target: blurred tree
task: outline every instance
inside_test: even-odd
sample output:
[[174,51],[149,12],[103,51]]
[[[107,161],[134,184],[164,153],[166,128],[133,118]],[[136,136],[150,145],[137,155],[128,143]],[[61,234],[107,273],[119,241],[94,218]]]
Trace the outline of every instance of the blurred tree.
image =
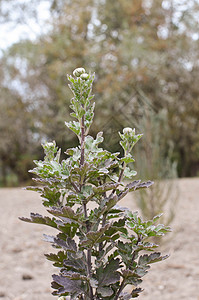
[[149,189],[146,192],[138,191],[135,195],[138,206],[141,210],[143,217],[153,219],[153,217],[164,212],[164,223],[169,225],[175,216],[176,203],[178,199],[178,183],[174,180],[177,176],[177,165],[175,161],[172,161],[173,151],[174,144],[172,140],[168,140],[168,136],[167,131],[169,130],[168,121],[168,112],[164,109],[156,113],[152,110],[144,110],[144,116],[140,121],[138,125],[139,130],[145,134],[141,142],[136,149],[136,165],[139,166],[139,179],[146,180],[150,177],[154,181],[154,185]]
[[[69,112],[67,102],[71,98],[66,87],[66,72],[70,73],[75,67],[84,66],[88,69],[95,70],[97,75],[95,90],[97,105],[95,125],[92,129],[92,135],[98,131],[99,124],[103,124],[106,138],[105,143],[107,148],[114,150],[118,137],[117,132],[124,126],[134,126],[143,114],[143,102],[154,109],[157,113],[163,109],[167,110],[169,127],[165,139],[174,141],[174,153],[172,159],[178,159],[180,176],[190,176],[196,174],[199,167],[199,138],[197,133],[199,129],[199,109],[198,62],[198,2],[193,0],[177,2],[171,0],[135,1],[121,0],[115,1],[111,0],[107,1],[87,0],[83,1],[46,0],[51,8],[50,17],[46,25],[48,32],[40,36],[34,41],[24,40],[12,46],[4,56],[4,65],[10,67],[5,70],[9,82],[17,82],[17,89],[23,90],[20,94],[23,104],[28,106],[29,111],[34,112],[34,119],[33,126],[39,136],[38,140],[47,139],[56,139],[59,145],[63,148],[76,143],[72,134],[64,130],[64,120],[68,118]],[[41,3],[42,1],[28,1],[29,5],[22,8],[23,15],[28,16],[30,12],[38,11],[35,7],[35,3]],[[15,2],[11,2],[8,8],[7,17],[11,11]],[[9,94],[11,87],[6,85]]]
[[5,186],[10,185],[14,185],[19,184],[18,180],[19,178],[23,181],[30,179],[27,173],[27,169],[31,168],[32,163],[32,159],[34,158],[36,153],[34,151],[37,147],[33,145],[37,142],[34,136],[34,124],[33,117],[30,111],[28,111],[26,103],[23,103],[20,96],[10,89],[3,87],[0,93],[0,155],[1,177],[0,184]]

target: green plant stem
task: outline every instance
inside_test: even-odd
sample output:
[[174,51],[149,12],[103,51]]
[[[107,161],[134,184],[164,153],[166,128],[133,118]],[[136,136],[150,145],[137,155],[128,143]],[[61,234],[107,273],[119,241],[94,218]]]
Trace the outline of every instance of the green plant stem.
[[[85,161],[85,117],[83,114],[81,121],[81,151],[80,166],[83,166]],[[88,249],[87,252],[87,270],[89,278],[91,278],[91,267],[92,269],[91,260],[91,249]],[[87,209],[86,204],[84,201],[83,204],[84,214],[86,221],[87,234],[89,232],[90,228],[89,224],[89,220],[87,220],[88,216],[87,213]],[[90,284],[89,285],[89,295],[91,300],[93,299],[93,290]],[[80,186],[80,191],[82,187],[82,183]],[[81,177],[81,182],[83,182],[82,178]]]
[[[125,278],[124,278],[117,293],[116,294],[115,298],[113,299],[116,300],[117,300],[120,294],[124,288],[125,286]],[[138,251],[134,251],[132,257],[130,267],[131,270],[131,265],[133,262],[136,256],[137,252]],[[138,239],[136,245],[138,245],[138,244],[142,239],[143,238],[139,235],[138,234]]]
[[[106,223],[106,219],[107,215],[106,212],[103,216],[102,223],[102,227],[104,227]],[[103,242],[100,242],[99,245],[99,251],[102,251],[103,249]]]
[[81,192],[80,191],[74,182],[73,183],[71,179],[70,183],[71,181],[71,184],[74,188],[77,193]]
[[123,279],[122,284],[121,282],[120,288],[119,288],[117,293],[116,294],[114,298],[114,300],[117,300],[119,298],[120,294],[124,288],[125,286],[125,279]]
[[80,165],[82,166],[84,165],[84,161],[85,157],[84,159],[85,145],[85,117],[84,114],[81,120],[81,152]]
[[123,176],[126,166],[127,165],[123,162],[122,170],[121,171],[119,177],[118,182],[121,182]]
[[[122,167],[118,180],[119,184],[120,183],[122,179],[126,166],[126,165],[123,161],[122,166]],[[110,197],[113,196],[116,190],[117,189],[114,189],[111,194]]]
[[[91,262],[91,249],[88,249],[87,252],[87,265],[89,278],[91,278],[91,265],[92,267]],[[90,284],[89,285],[89,289],[90,299],[92,300],[93,298],[93,290]]]
[[[103,216],[102,223],[102,227],[104,227],[106,223],[106,219],[107,215],[106,212]],[[99,245],[99,251],[100,253],[103,249],[103,242],[100,242]],[[105,191],[103,195],[106,199],[107,196]],[[104,178],[103,182],[105,185],[106,180]],[[102,182],[100,182],[100,185],[102,185]]]
[[[137,253],[139,253],[135,250],[133,253],[130,265],[130,269],[131,269],[131,265],[132,265]],[[136,243],[137,246],[138,244],[138,243],[142,241],[142,237],[139,235],[138,234],[138,239]]]
[[[116,300],[117,300],[120,295],[120,293],[121,293],[125,286],[125,278],[124,278],[117,293],[116,294],[115,298],[113,299]],[[133,254],[132,258],[131,263],[132,264],[136,256],[137,252],[138,251],[134,251]],[[136,245],[141,241],[140,237],[138,237],[138,241],[137,241]],[[131,265],[130,268],[131,270]]]
[[[91,259],[91,249],[87,249],[87,270],[89,277],[90,279],[91,277],[91,266],[92,268]],[[87,212],[86,203],[83,203],[84,213],[85,218],[87,219],[88,215],[87,217]],[[91,286],[90,285],[89,283],[89,289],[90,299],[93,299],[93,291]],[[90,228],[88,220],[86,220],[86,224],[87,232],[89,232]]]

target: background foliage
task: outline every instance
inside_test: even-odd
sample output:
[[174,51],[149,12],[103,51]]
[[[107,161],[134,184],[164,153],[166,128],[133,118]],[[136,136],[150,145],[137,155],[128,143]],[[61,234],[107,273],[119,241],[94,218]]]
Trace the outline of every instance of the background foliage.
[[[96,70],[97,78],[94,91],[98,105],[95,122],[91,135],[103,129],[105,138],[104,147],[112,151],[117,151],[118,131],[125,126],[137,127],[141,120],[146,120],[146,116],[151,111],[158,128],[159,116],[163,110],[167,117],[167,123],[162,129],[158,136],[159,142],[163,146],[162,155],[164,160],[169,159],[171,164],[178,162],[178,176],[196,176],[199,168],[199,103],[198,22],[199,5],[197,1],[153,0],[149,1],[139,0],[135,1],[121,0],[116,1],[76,0],[45,0],[49,5],[49,17],[46,22],[41,28],[41,34],[34,39],[24,38],[3,51],[0,60],[0,170],[1,184],[8,185],[23,183],[28,180],[26,171],[31,167],[32,159],[41,157],[40,142],[56,139],[58,145],[64,149],[70,145],[76,145],[77,141],[73,136],[64,130],[64,120],[69,119],[70,112],[68,107],[70,96],[67,87],[66,73],[71,73],[75,66],[85,66],[92,71]],[[3,25],[10,24],[28,26],[34,31],[29,20],[34,20],[38,25],[41,12],[38,8],[44,1],[40,0],[30,1],[10,1],[0,0],[0,20]]]

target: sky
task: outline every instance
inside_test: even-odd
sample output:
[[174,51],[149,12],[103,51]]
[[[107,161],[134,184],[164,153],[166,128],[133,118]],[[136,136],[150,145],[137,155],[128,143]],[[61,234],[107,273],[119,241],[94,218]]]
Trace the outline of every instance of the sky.
[[[11,22],[1,23],[0,26],[1,27],[0,34],[0,49],[3,50],[10,46],[14,43],[18,42],[20,39],[24,39],[29,38],[33,40],[37,38],[37,36],[47,31],[46,22],[49,18],[50,14],[49,13],[49,1],[41,1],[38,5],[38,0],[33,0],[33,1],[37,2],[36,6],[37,8],[38,19],[36,22],[35,18],[26,18],[26,19],[25,25],[23,22],[16,24],[15,20],[18,18],[18,12],[14,10],[11,14],[11,18],[15,21]],[[16,1],[16,0],[7,0],[7,2],[2,5],[2,10],[6,11],[12,3]],[[26,1],[23,0],[17,0],[18,1],[22,3]],[[45,22],[45,27],[44,25]]]
[[[18,42],[19,40],[28,38],[32,40],[36,39],[38,35],[40,35],[48,31],[50,24],[48,27],[47,22],[50,17],[49,9],[50,7],[50,0],[7,0],[0,4],[2,9],[5,13],[11,6],[15,5],[17,7],[11,13],[11,17],[13,20],[13,22],[0,23],[0,53],[14,43]],[[178,9],[174,17],[175,17],[176,23],[182,11],[191,7],[194,1],[190,0],[189,1],[185,0],[164,0],[162,4],[164,8],[169,8],[171,4],[177,5]],[[36,6],[37,16],[38,16],[37,21],[34,17],[30,17],[29,14],[26,14],[19,10],[18,3],[26,4],[31,1],[31,6],[33,3],[35,8]],[[195,33],[193,36],[194,40],[199,38],[199,34]],[[20,22],[19,17],[21,12],[24,19]],[[148,4],[151,2],[146,0]]]

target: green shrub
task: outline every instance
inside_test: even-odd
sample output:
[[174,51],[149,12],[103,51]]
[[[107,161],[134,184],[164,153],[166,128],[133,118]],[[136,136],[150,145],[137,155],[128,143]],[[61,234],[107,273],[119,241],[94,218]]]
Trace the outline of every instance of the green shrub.
[[[95,74],[87,74],[83,68],[78,68],[73,72],[73,76],[67,76],[70,83],[70,88],[74,96],[71,100],[72,117],[77,120],[66,122],[66,126],[75,133],[79,141],[79,146],[65,150],[68,157],[60,162],[60,152],[53,141],[43,144],[45,155],[44,161],[35,161],[36,167],[30,171],[38,177],[34,180],[40,185],[28,188],[39,192],[43,200],[43,204],[52,217],[31,213],[30,218],[19,218],[23,221],[47,225],[58,230],[58,234],[54,236],[45,235],[45,239],[58,249],[57,253],[46,254],[47,259],[51,261],[60,271],[59,275],[53,275],[52,287],[54,290],[53,295],[57,295],[64,299],[66,295],[73,299],[129,299],[138,297],[142,289],[138,286],[142,281],[142,277],[147,273],[151,264],[165,259],[169,256],[162,256],[160,252],[154,251],[158,246],[148,241],[151,237],[164,235],[170,228],[163,225],[155,225],[160,216],[154,216],[153,220],[143,221],[136,212],[131,212],[128,208],[120,207],[117,203],[130,192],[149,187],[154,183],[150,181],[142,182],[136,179],[125,185],[124,179],[131,179],[136,175],[135,171],[130,169],[128,165],[134,161],[131,151],[142,135],[136,134],[134,129],[124,128],[123,133],[119,133],[121,139],[120,144],[123,149],[123,156],[119,158],[119,153],[112,153],[99,147],[103,140],[102,132],[97,133],[96,139],[88,135],[94,114],[94,108],[93,97],[91,93]],[[127,285],[133,286],[132,291],[128,293],[123,292]]]

